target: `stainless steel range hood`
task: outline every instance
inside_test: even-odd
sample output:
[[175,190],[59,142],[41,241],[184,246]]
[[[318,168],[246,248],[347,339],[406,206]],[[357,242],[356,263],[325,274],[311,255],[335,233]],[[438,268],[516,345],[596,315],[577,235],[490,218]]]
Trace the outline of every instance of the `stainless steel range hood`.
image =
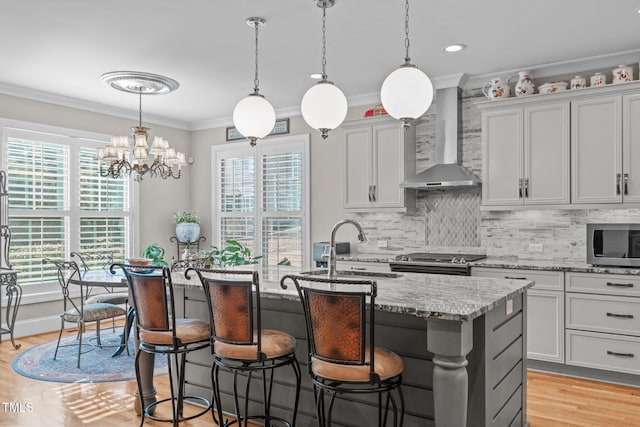
[[461,165],[462,158],[461,153],[462,144],[461,101],[461,89],[456,86],[443,88],[436,91],[436,141],[435,160],[437,164],[416,174],[416,176],[407,179],[399,185],[403,188],[418,189],[443,189],[465,187],[478,187],[482,181],[470,171]]

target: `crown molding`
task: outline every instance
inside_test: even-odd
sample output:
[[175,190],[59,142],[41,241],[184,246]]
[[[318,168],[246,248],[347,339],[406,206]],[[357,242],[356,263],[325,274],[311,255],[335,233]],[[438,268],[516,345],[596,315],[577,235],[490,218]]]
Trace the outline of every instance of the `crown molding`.
[[[0,94],[2,94],[71,108],[128,119],[138,121],[138,112],[121,108],[114,107],[103,104],[88,101],[24,87],[0,82]],[[189,130],[189,123],[182,121],[161,116],[144,113],[145,124],[153,124],[163,126],[171,127],[183,130]]]

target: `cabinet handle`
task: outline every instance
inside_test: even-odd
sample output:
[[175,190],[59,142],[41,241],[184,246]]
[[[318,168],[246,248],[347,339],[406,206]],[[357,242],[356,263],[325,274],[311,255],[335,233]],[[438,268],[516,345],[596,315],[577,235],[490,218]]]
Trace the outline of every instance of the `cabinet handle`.
[[516,277],[508,276],[504,276],[505,279],[518,280],[527,280],[527,278],[525,277]]
[[366,268],[362,267],[350,267],[350,270],[365,271],[366,271]]
[[373,185],[372,188],[372,194],[373,202],[374,202],[378,201],[376,199],[376,185]]
[[628,188],[629,178],[629,174],[627,173],[625,173],[623,178],[624,182],[624,195],[628,195],[629,193]]
[[617,174],[616,175],[616,194],[619,195],[621,194],[621,174],[619,173]]
[[607,281],[606,286],[612,287],[616,287],[633,288],[635,284],[631,283],[618,283],[608,282]]
[[609,355],[625,357],[633,358],[635,354],[631,353],[621,353],[608,350],[607,351],[607,355]]
[[529,178],[526,178],[524,181],[524,192],[525,198],[528,198],[529,196]]
[[634,317],[634,315],[630,314],[619,314],[607,312],[605,316],[619,318],[633,319]]
[[519,180],[519,198],[522,198],[523,196],[523,180],[521,177]]
[[372,187],[370,184],[369,188],[368,195],[369,202],[372,202]]

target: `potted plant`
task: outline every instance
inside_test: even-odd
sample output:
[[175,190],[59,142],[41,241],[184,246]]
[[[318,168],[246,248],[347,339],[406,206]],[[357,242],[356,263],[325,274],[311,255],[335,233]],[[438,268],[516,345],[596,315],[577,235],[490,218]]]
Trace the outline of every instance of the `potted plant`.
[[226,246],[218,247],[214,245],[211,247],[213,251],[212,255],[214,266],[219,267],[253,264],[257,264],[262,257],[263,256],[254,256],[251,252],[250,248],[246,247],[241,243],[235,240],[226,240]]
[[141,255],[144,258],[153,260],[153,265],[157,266],[168,265],[166,261],[163,259],[164,253],[164,249],[155,243],[150,245],[144,249]]
[[176,225],[176,236],[181,243],[188,243],[195,242],[198,238],[200,234],[199,218],[197,216],[194,212],[178,212],[173,214],[173,220]]

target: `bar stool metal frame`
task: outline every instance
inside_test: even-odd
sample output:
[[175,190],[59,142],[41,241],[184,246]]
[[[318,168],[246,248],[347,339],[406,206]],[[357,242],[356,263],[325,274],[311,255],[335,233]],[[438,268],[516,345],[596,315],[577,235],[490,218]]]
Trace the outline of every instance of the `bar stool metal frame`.
[[[377,295],[377,284],[374,280],[343,279],[301,275],[287,275],[281,278],[281,287],[287,290],[286,280],[290,280],[295,284],[304,312],[308,341],[308,372],[314,386],[314,393],[319,426],[331,426],[333,405],[337,394],[378,394],[378,426],[386,426],[390,402],[393,408],[393,426],[402,426],[404,421],[404,399],[401,386],[403,366],[402,359],[393,352],[375,347],[375,299]],[[384,416],[382,412],[382,394],[386,394]],[[325,403],[325,392],[329,395],[328,412]],[[393,393],[396,389],[399,399],[399,408]]]
[[[208,347],[210,344],[208,332],[205,337],[194,333],[191,340],[181,340],[180,331],[198,326],[198,319],[176,319],[174,293],[170,270],[167,266],[147,266],[143,267],[124,264],[113,264],[110,268],[110,272],[115,272],[114,268],[118,267],[122,269],[126,276],[136,315],[136,337],[139,343],[135,359],[135,367],[141,411],[141,427],[146,418],[162,422],[172,422],[174,426],[178,426],[179,422],[193,419],[207,413],[211,408],[211,403],[208,399],[198,396],[184,396],[186,353]],[[139,358],[143,351],[148,353],[166,355],[168,359],[169,380],[171,397],[145,405],[140,373]],[[183,416],[183,405],[185,400],[202,402],[204,410],[188,417]],[[172,405],[172,419],[158,418],[153,413],[157,405],[169,401]],[[175,363],[175,369],[178,376],[177,384],[178,388],[176,395],[171,357],[172,355]]]
[[[301,371],[295,353],[295,339],[287,334],[279,331],[262,329],[259,279],[258,272],[252,271],[198,268],[191,267],[185,270],[185,278],[190,279],[190,271],[196,271],[204,288],[210,316],[211,346],[214,357],[211,374],[214,396],[214,403],[217,408],[219,424],[225,427],[236,423],[240,426],[243,421],[245,427],[250,419],[264,420],[265,426],[271,426],[271,422],[279,422],[288,427],[295,427],[298,407],[301,382]],[[274,369],[291,365],[296,378],[295,400],[291,422],[270,414],[270,410],[273,387]],[[219,381],[220,367],[233,372],[233,394],[236,419],[231,421],[223,418]],[[256,372],[262,373],[264,415],[248,415],[249,392],[252,376]],[[244,401],[244,411],[241,416],[238,394],[238,372],[247,373]],[[279,353],[270,343],[279,339],[288,340],[289,351]],[[229,276],[239,275],[250,276],[250,280],[205,277],[205,273]],[[219,354],[218,349],[237,351],[238,357],[231,357],[227,354]],[[242,309],[240,316],[227,317],[229,312],[233,311],[237,314]],[[217,300],[226,306],[226,310],[216,306]],[[220,301],[226,296],[232,298],[225,301]],[[267,370],[270,374],[267,387]],[[216,320],[221,323],[216,328]],[[234,321],[231,326],[228,321]]]

